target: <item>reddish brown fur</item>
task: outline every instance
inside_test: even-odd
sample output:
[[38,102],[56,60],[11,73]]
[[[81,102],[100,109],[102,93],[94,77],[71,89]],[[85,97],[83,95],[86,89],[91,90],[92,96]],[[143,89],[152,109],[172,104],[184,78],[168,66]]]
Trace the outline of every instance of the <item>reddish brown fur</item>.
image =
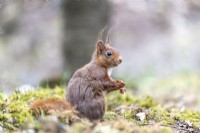
[[[81,68],[75,72],[68,84],[66,99],[74,106],[75,106],[78,111],[80,116],[83,117],[87,118],[90,120],[98,120],[102,119],[105,112],[105,101],[104,92],[110,92],[115,90],[119,90],[123,93],[125,90],[124,86],[126,85],[120,80],[113,80],[108,74],[108,68],[116,67],[117,65],[121,63],[121,57],[119,52],[108,44],[104,44],[100,39],[97,43],[97,46],[92,59],[90,63]],[[107,51],[112,51],[113,55],[109,57],[106,55]]]
[[62,99],[55,98],[51,98],[49,99],[39,99],[34,101],[30,104],[30,108],[33,113],[33,114],[37,115],[41,115],[39,114],[43,113],[47,115],[51,114],[52,109],[53,111],[57,111],[61,112],[65,110],[72,110],[72,108],[70,104],[66,101],[65,101]]

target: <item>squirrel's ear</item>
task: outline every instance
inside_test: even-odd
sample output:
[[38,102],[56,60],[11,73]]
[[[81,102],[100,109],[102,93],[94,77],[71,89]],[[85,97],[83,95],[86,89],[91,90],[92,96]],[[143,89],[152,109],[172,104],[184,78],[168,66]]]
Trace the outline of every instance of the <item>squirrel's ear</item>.
[[105,46],[102,41],[98,41],[97,44],[97,52],[101,54],[105,48]]

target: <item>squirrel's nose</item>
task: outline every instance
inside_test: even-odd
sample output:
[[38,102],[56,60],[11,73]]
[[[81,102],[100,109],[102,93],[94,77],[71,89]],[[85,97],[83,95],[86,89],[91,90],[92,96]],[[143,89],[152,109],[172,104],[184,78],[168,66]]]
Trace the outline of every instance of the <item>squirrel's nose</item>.
[[122,61],[122,57],[119,58],[119,63],[123,62]]

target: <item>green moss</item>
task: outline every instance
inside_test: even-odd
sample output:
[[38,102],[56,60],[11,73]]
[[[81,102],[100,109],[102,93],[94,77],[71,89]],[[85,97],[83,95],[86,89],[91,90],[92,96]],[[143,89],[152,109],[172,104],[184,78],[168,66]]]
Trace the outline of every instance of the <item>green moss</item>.
[[136,98],[131,95],[130,93],[125,93],[123,96],[121,93],[117,92],[113,92],[113,93],[108,94],[106,98],[107,102],[107,108],[108,112],[110,110],[114,110],[115,108],[120,106],[121,105],[128,106],[132,104],[136,101]]
[[[179,123],[181,122],[179,121],[188,121],[192,123],[193,123],[193,128],[197,128],[199,126],[200,120],[200,113],[197,111],[187,110],[183,112],[182,112],[177,108],[166,109],[164,108],[156,102],[155,101],[152,97],[148,96],[144,98],[138,98],[131,96],[133,95],[128,94],[125,96],[116,93],[116,95],[109,95],[107,99],[108,101],[108,106],[109,104],[108,110],[115,110],[116,112],[117,113],[111,112],[109,112],[109,113],[105,115],[106,120],[117,120],[122,118],[130,122],[132,122],[138,125],[151,124],[152,122],[155,123],[159,123],[162,125],[175,125]],[[136,117],[137,113],[141,113],[139,112],[144,112],[146,115],[145,120],[141,121],[137,120]]]
[[[173,126],[183,121],[188,121],[192,123],[194,128],[197,128],[200,122],[200,114],[198,111],[185,109],[187,110],[181,112],[180,109],[175,107],[166,109],[152,98],[151,96],[147,96],[143,98],[139,98],[134,96],[128,91],[124,96],[118,92],[108,94],[106,98],[107,102],[107,110],[104,116],[104,121],[98,124],[94,125],[86,120],[77,121],[64,130],[68,132],[75,132],[79,133],[84,131],[85,132],[104,132],[105,130],[111,132],[120,132],[125,133],[134,132],[139,133],[152,132],[172,132],[172,129],[165,127],[159,126],[165,124]],[[2,93],[0,93],[0,109],[1,107],[0,116],[0,125],[6,130],[17,130],[20,128],[28,129],[30,128],[38,131],[45,130],[40,126],[44,124],[34,118],[29,110],[28,106],[30,102],[36,99],[50,98],[51,97],[64,98],[65,96],[63,88],[57,87],[55,89],[39,88],[35,91],[24,94],[18,93],[14,93],[6,99]],[[142,121],[136,119],[136,115],[141,112],[144,112],[146,116],[144,120]],[[56,116],[58,120],[57,126],[59,126],[61,122],[65,125],[70,125],[65,119],[60,119]],[[140,125],[152,124],[152,122],[154,126],[142,126]],[[31,126],[26,126],[25,122],[31,124]]]
[[138,99],[136,102],[137,105],[143,107],[147,108],[154,107],[158,104],[157,103],[152,97],[148,96],[147,96],[143,99]]
[[0,126],[4,128],[6,130],[14,130],[19,127],[23,125],[26,122],[32,122],[34,119],[28,107],[29,103],[34,100],[40,98],[56,97],[63,98],[64,96],[64,90],[58,87],[54,88],[56,89],[49,90],[51,89],[46,89],[38,88],[38,90],[36,91],[32,91],[25,94],[23,94],[16,92],[12,94],[7,98],[4,98],[3,94],[1,92],[0,95],[0,109],[1,107],[0,116]]
[[194,128],[198,128],[200,123],[200,112],[192,110],[186,109],[188,110],[186,110],[182,112],[177,112],[173,113],[174,118],[178,121],[189,122],[191,122],[192,123]]
[[170,124],[171,125],[175,124],[175,122],[173,118],[173,116],[171,116],[170,112],[169,112],[166,110],[160,107],[154,107],[150,109],[149,110],[149,111],[147,115],[147,120],[153,120],[158,123],[166,124]]
[[26,104],[24,104],[24,102],[19,100],[19,98],[15,99],[11,99],[9,98],[5,100],[1,100],[0,107],[1,107],[0,118],[0,122],[1,120],[0,126],[6,129],[14,130],[15,129],[21,125],[26,121],[32,121],[32,115],[30,113]]
[[58,98],[64,98],[64,91],[65,91],[64,89],[59,87],[55,87],[54,89],[44,88],[39,88],[35,91],[31,91],[27,93],[23,94],[18,93],[14,93],[8,98],[11,99],[20,99],[21,101],[28,102],[32,101],[36,99],[51,98],[53,97]]
[[120,116],[115,112],[107,111],[104,116],[104,120],[115,120],[119,118]]

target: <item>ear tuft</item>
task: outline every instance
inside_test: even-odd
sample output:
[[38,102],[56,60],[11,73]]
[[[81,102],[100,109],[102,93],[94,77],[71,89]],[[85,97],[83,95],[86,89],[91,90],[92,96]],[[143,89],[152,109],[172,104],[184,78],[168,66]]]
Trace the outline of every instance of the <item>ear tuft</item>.
[[104,41],[98,41],[97,44],[97,51],[100,55],[102,53],[105,48],[105,46],[103,42]]
[[106,25],[100,32],[97,38],[97,41],[102,41],[102,35],[105,30],[107,27]]

